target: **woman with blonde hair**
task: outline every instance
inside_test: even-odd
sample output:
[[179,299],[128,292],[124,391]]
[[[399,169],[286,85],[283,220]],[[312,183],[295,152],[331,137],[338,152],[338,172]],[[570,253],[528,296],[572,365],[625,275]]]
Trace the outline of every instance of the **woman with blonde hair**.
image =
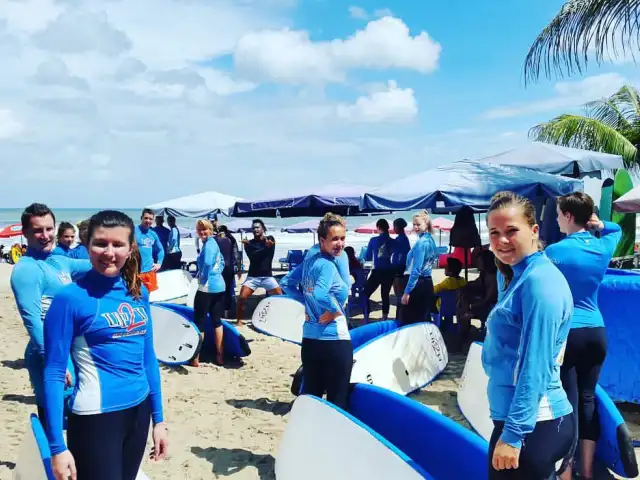
[[[210,315],[214,330],[216,351],[216,362],[220,367],[223,363],[223,336],[222,317],[224,310],[224,299],[226,286],[223,274],[225,263],[216,240],[213,236],[214,226],[210,221],[201,219],[196,222],[196,231],[202,246],[197,259],[198,275],[197,273],[198,287],[194,301],[194,321],[202,333],[200,337],[204,337],[204,328],[207,315]],[[199,366],[199,354],[192,360],[191,365],[195,367]]]
[[425,210],[413,215],[413,228],[419,238],[407,255],[407,268],[405,272],[405,278],[406,284],[401,301],[402,309],[400,321],[404,325],[430,320],[430,310],[433,303],[434,289],[432,278],[432,266],[437,257],[437,247],[432,235],[432,228],[430,216]]

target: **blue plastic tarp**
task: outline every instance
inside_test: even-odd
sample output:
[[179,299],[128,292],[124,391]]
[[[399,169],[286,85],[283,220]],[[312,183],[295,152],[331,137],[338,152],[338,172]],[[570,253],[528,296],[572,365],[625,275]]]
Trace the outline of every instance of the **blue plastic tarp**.
[[577,191],[583,191],[583,181],[544,173],[525,168],[499,165],[463,160],[412,175],[365,193],[362,198],[360,206],[363,212],[428,209],[435,213],[452,213],[466,205],[478,212],[487,211],[491,197],[499,191],[510,190],[531,199],[551,198]]
[[547,173],[572,176],[576,178],[587,175],[600,177],[602,171],[624,168],[622,156],[556,145],[540,142],[532,142],[526,145],[491,156],[475,160],[479,162],[524,167]]
[[621,270],[609,269],[600,287],[598,301],[600,310],[604,318],[607,341],[607,353],[599,381],[600,385],[614,401],[640,403],[640,323],[638,319],[638,299],[640,299],[640,273]]
[[314,189],[310,189],[268,199],[244,200],[236,202],[231,211],[231,216],[238,217],[258,216],[265,217],[320,217],[329,212],[344,215],[358,215],[361,195],[365,192],[373,189],[375,187],[352,184],[334,184]]

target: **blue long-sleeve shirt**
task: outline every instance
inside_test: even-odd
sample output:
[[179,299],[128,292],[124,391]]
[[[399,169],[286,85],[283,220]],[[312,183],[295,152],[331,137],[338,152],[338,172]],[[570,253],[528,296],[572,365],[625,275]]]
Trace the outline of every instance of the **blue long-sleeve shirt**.
[[[279,284],[285,294],[290,297],[304,303],[304,296],[302,292],[301,285],[303,274],[303,264],[308,261],[321,254],[320,245],[316,244],[308,250],[303,262],[299,264],[282,278]],[[342,252],[339,256],[330,258],[336,265],[340,276],[344,282],[350,287],[352,281],[350,276],[349,261],[346,253]]]
[[47,314],[44,333],[45,343],[45,363],[44,384],[46,404],[45,408],[48,427],[48,436],[52,455],[56,455],[66,450],[63,434],[63,390],[66,361],[70,352],[78,379],[69,403],[72,412],[81,415],[92,415],[122,410],[136,406],[149,397],[154,424],[163,421],[160,375],[153,344],[153,331],[147,291],[143,286],[143,297],[137,301],[128,295],[126,286],[121,277],[106,277],[93,270],[75,284],[67,286],[55,298]]
[[59,244],[53,249],[51,253],[52,255],[56,255],[69,256],[70,252],[72,251],[70,247],[63,245]]
[[[350,338],[345,313],[343,307],[347,300],[349,292],[349,286],[341,277],[336,264],[331,255],[321,253],[313,256],[302,264],[302,278],[301,285],[304,297],[306,319],[303,325],[303,338],[323,340],[344,340]],[[326,324],[320,324],[320,318],[325,312],[338,313],[337,317],[332,321]]]
[[157,234],[151,229],[144,229],[139,226],[135,227],[135,237],[138,244],[142,262],[141,269],[141,273],[145,273],[152,270],[154,263],[162,264],[164,259],[164,248]]
[[505,422],[501,438],[504,442],[517,448],[521,448],[524,437],[535,429],[536,422],[555,419],[573,412],[560,380],[560,368],[562,363],[573,310],[573,302],[570,289],[563,275],[541,251],[527,257],[513,267],[514,275],[511,282],[488,317],[487,332],[482,355],[483,367],[489,378],[487,391],[492,419]]
[[13,269],[10,281],[18,311],[29,336],[29,340],[25,352],[25,363],[33,386],[37,405],[44,405],[42,386],[42,381],[45,347],[44,343],[43,324],[46,314],[53,299],[64,286],[78,279],[91,269],[91,265],[89,261],[72,259],[64,256],[50,254],[29,249]]
[[222,275],[225,265],[224,259],[221,253],[218,245],[216,241],[213,237],[208,237],[203,246],[197,258],[198,276],[198,290],[211,293],[219,293],[225,291],[225,282]]
[[419,277],[430,277],[432,272],[432,266],[434,261],[437,257],[437,246],[431,234],[427,233],[423,233],[419,237],[417,241],[407,255],[407,269],[405,273],[409,272],[409,278],[404,293],[409,295],[415,287]]
[[367,261],[373,260],[373,269],[389,269],[392,265],[392,256],[396,248],[396,241],[390,237],[388,233],[383,233],[370,239],[366,250],[365,259]]
[[156,226],[152,228],[158,237],[165,253],[167,253],[167,250],[170,233],[170,229],[164,226]]
[[601,232],[601,238],[597,238],[587,231],[571,234],[561,241],[546,248],[545,253],[564,275],[571,289],[574,303],[574,311],[571,328],[587,328],[604,327],[604,321],[598,306],[598,294],[599,288],[618,243],[623,235],[620,226],[611,222],[604,222],[604,228]]
[[167,254],[179,253],[181,251],[180,244],[180,235],[179,231],[177,227],[173,227],[170,231],[168,238],[167,245]]
[[87,248],[83,245],[79,244],[71,250],[68,254],[69,258],[89,260],[89,256]]
[[392,264],[397,267],[405,268],[407,263],[407,256],[411,249],[411,247],[409,239],[405,233],[401,231],[397,236],[395,240],[395,249],[392,256]]

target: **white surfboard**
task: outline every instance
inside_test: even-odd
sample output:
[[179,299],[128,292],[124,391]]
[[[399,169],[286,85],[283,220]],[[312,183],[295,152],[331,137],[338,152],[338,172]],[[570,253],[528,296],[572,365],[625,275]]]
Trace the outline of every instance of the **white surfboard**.
[[460,410],[471,426],[480,436],[489,442],[494,426],[490,416],[490,412],[487,394],[488,378],[482,366],[482,345],[475,342],[470,346],[457,394],[457,399]]
[[405,395],[425,386],[438,376],[444,369],[448,362],[448,353],[442,336],[437,326],[431,323],[424,322],[416,324],[409,325],[379,336],[361,346],[354,351],[354,362],[351,378],[351,383],[369,383]]
[[174,365],[179,365],[187,363],[194,357],[197,352],[201,340],[199,331],[195,325],[191,321],[181,314],[163,307],[152,304],[150,308],[153,327],[154,347],[157,359],[165,364]]
[[193,278],[190,284],[189,289],[186,300],[186,305],[192,308],[194,307],[194,304],[195,296],[198,290],[198,280],[197,278]]
[[258,331],[265,334],[277,337],[290,342],[298,344],[302,344],[302,335],[303,325],[305,321],[305,305],[289,297],[283,296],[272,296],[264,299],[259,303],[253,313],[251,322],[253,327]]
[[363,424],[350,415],[326,402],[315,397],[304,395],[296,399],[289,415],[287,425],[279,446],[275,464],[275,472],[277,480],[351,480],[356,479],[379,480],[414,480],[426,478],[409,464],[410,460],[392,445]]
[[150,302],[165,302],[182,298],[186,298],[189,293],[192,278],[191,274],[184,270],[179,269],[158,272],[157,277],[158,289],[150,293]]

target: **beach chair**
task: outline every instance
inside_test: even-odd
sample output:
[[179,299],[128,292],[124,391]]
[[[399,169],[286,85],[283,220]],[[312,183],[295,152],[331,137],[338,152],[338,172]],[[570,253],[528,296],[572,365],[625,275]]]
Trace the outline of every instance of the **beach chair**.
[[347,307],[347,315],[352,318],[353,312],[354,307],[360,307],[363,314],[365,323],[368,323],[368,300],[364,294],[366,279],[366,273],[362,268],[354,271],[355,282],[351,285],[351,293],[348,300]]
[[456,314],[457,304],[457,292],[455,289],[450,291],[444,291],[436,296],[441,298],[440,311],[438,312],[432,312],[432,318],[434,323],[443,331],[453,327],[453,320]]

